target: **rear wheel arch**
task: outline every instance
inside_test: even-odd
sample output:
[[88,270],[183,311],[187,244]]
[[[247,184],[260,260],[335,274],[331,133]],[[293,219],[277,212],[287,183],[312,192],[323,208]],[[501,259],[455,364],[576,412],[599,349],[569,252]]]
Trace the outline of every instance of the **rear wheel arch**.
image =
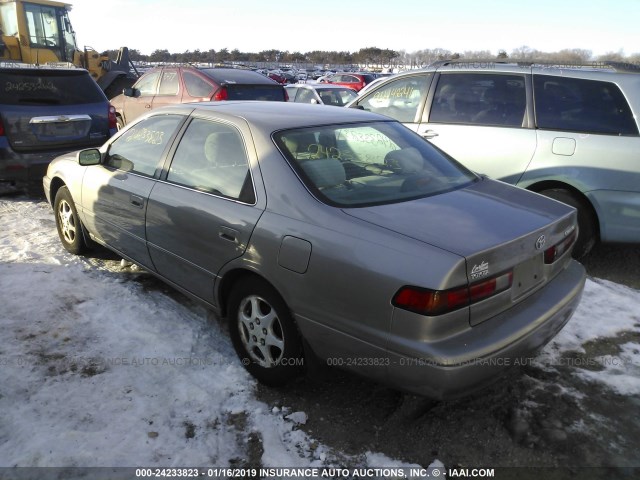
[[257,273],[242,269],[230,271],[223,279],[219,291],[221,311],[226,318],[232,343],[245,369],[262,383],[271,386],[281,386],[299,376],[305,369],[305,351],[303,338],[291,311],[285,300],[273,284]]
[[219,304],[220,312],[222,317],[226,317],[228,313],[228,305],[229,297],[234,289],[239,283],[239,282],[246,281],[251,278],[255,278],[267,284],[276,291],[276,292],[284,302],[283,297],[275,286],[260,274],[250,270],[242,268],[236,268],[225,273],[220,282],[220,284],[217,289],[217,297]]
[[[580,258],[587,254],[591,249],[600,240],[600,222],[596,211],[590,200],[579,190],[573,186],[566,183],[555,181],[544,181],[527,186],[527,189],[550,197],[562,201],[566,198],[566,202],[578,209],[578,220],[580,228],[580,238],[575,246],[573,257]],[[592,238],[585,238],[584,235],[590,236]]]

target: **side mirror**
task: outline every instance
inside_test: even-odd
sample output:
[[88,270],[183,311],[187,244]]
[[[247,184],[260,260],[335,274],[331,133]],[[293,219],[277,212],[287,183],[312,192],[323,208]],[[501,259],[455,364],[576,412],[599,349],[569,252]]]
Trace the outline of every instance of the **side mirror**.
[[99,150],[94,148],[95,149],[91,149],[83,150],[78,153],[78,163],[82,166],[86,166],[99,165],[101,162],[101,154]]
[[136,89],[135,89],[131,87],[123,89],[123,95],[129,97],[136,97]]
[[320,102],[316,99],[314,98],[310,100],[310,103],[313,104],[320,104]]

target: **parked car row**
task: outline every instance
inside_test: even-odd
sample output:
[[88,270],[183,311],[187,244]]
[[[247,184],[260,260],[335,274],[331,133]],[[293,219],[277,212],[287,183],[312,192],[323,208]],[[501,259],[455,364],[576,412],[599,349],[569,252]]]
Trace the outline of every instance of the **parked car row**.
[[[57,157],[48,167],[42,187],[54,211],[60,242],[69,252],[81,254],[94,242],[104,245],[226,317],[235,349],[249,372],[266,384],[279,385],[295,377],[315,357],[401,389],[437,398],[464,395],[496,379],[517,358],[531,356],[563,327],[577,307],[585,282],[585,269],[570,257],[575,248],[581,255],[595,239],[640,241],[637,165],[631,160],[638,146],[639,75],[613,69],[559,69],[500,64],[485,70],[445,62],[429,69],[393,76],[358,96],[355,89],[334,83],[281,85],[252,70],[162,67],[149,71],[111,106],[101,97],[86,105],[99,105],[106,117],[95,126],[78,112],[8,116],[3,107],[0,139],[7,136],[18,153],[32,136],[39,151],[84,149]],[[29,92],[19,104],[52,105],[61,95],[55,81],[35,75],[5,83],[5,93]],[[349,101],[346,108],[328,108]],[[76,134],[77,143],[63,143]]]

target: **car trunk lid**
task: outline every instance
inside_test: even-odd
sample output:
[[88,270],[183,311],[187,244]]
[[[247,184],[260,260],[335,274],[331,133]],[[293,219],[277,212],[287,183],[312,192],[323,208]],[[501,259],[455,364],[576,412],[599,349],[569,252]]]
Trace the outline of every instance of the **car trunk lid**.
[[[466,259],[468,285],[473,286],[511,272],[512,286],[506,291],[470,306],[470,324],[475,325],[517,303],[540,288],[561,270],[570,259],[568,255],[562,256],[563,260],[545,265],[544,251],[575,233],[576,211],[568,206],[533,193],[490,180],[483,180],[463,189],[412,201],[372,207],[344,209],[344,213],[462,256]],[[450,284],[450,289],[461,286]]]

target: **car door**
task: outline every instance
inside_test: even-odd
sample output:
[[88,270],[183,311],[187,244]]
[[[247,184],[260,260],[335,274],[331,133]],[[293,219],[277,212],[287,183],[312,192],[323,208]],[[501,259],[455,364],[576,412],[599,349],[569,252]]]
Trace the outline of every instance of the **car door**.
[[146,231],[150,256],[159,274],[207,302],[214,303],[214,286],[217,274],[225,263],[244,254],[254,228],[265,207],[265,197],[256,195],[253,178],[258,172],[256,161],[248,133],[244,135],[235,126],[203,118],[194,118],[189,124],[179,142],[162,178],[150,193],[146,222]]
[[133,87],[133,96],[124,96],[123,101],[123,114],[127,123],[131,122],[141,115],[149,112],[152,107],[153,100],[157,90],[157,86],[161,70],[145,73]]
[[185,119],[185,115],[158,115],[143,120],[130,128],[110,144],[102,164],[89,168],[84,176],[82,186],[82,205],[84,216],[88,228],[101,241],[122,254],[147,268],[154,270],[146,245],[145,222],[148,196],[154,185],[162,163],[164,153],[178,129]]
[[177,104],[182,102],[183,89],[181,85],[179,72],[177,68],[164,68],[161,73],[157,92],[152,101],[151,109]]
[[524,187],[552,182],[568,185],[585,195],[597,213],[600,239],[604,241],[627,242],[637,242],[640,229],[640,181],[638,155],[640,140],[638,128],[632,109],[619,86],[610,81],[563,76],[556,73],[551,75],[543,71],[534,75],[535,104],[538,145],[535,155],[519,184]]
[[445,71],[437,76],[434,94],[429,100],[417,132],[467,167],[479,173],[513,184],[517,183],[533,157],[536,147],[536,134],[530,119],[530,76],[523,73],[477,73]]

